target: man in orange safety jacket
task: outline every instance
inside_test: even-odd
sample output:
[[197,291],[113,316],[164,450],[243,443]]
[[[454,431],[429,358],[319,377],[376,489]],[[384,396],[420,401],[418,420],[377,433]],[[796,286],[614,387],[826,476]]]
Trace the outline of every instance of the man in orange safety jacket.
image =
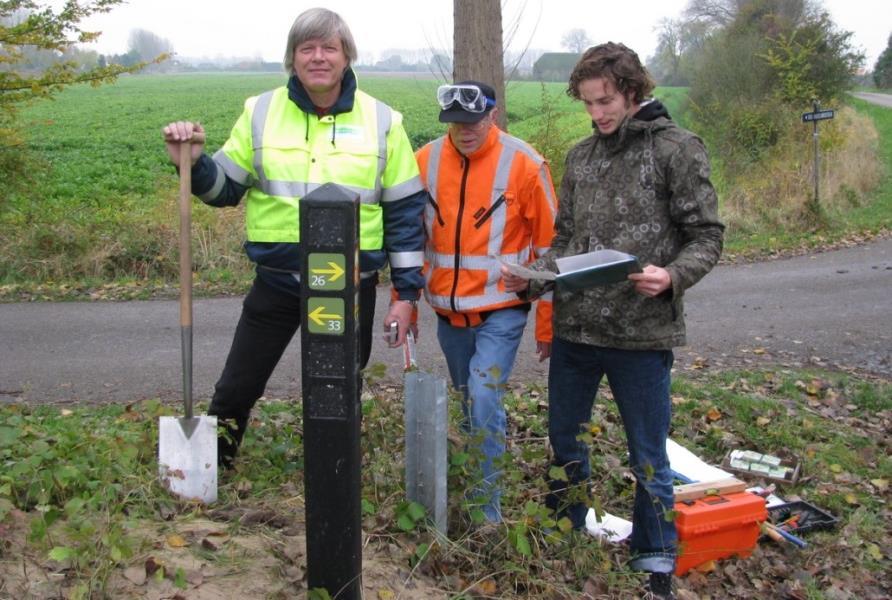
[[[504,454],[506,421],[502,398],[530,310],[529,302],[504,289],[500,272],[500,262],[526,264],[547,253],[550,247],[557,204],[549,169],[544,159],[526,143],[498,129],[494,122],[497,111],[494,88],[481,82],[467,81],[439,87],[440,122],[449,123],[448,134],[427,144],[416,153],[423,184],[431,197],[425,212],[425,297],[439,317],[437,336],[448,365],[453,386],[462,392],[466,431],[481,441],[482,480],[475,488],[473,501],[479,504],[487,521],[500,522],[499,458]],[[536,342],[540,361],[549,357],[552,336],[550,296],[539,298],[536,313]]]

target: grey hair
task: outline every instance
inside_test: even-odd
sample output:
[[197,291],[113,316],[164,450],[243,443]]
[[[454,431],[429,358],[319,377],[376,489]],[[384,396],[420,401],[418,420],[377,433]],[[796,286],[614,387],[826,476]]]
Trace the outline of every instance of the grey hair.
[[309,40],[327,39],[335,35],[340,39],[343,51],[348,61],[348,66],[356,60],[358,55],[356,46],[351,31],[340,15],[330,10],[323,8],[311,8],[300,14],[295,20],[289,32],[284,59],[284,67],[287,73],[293,73],[294,51],[299,45]]

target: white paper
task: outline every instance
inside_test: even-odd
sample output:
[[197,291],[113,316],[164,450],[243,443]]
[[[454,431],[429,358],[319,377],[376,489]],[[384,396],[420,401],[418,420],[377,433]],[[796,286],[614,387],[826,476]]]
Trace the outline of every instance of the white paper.
[[[773,493],[771,493],[766,496],[764,496],[766,501],[766,507],[769,508],[787,503],[785,502],[787,501]],[[764,491],[764,488],[760,486],[754,486],[756,487],[747,488],[745,491],[753,493],[758,495],[762,495]]]
[[709,482],[734,477],[734,475],[714,466],[710,465],[682,446],[667,438],[666,448],[670,463],[670,468],[674,471],[695,482]]
[[604,538],[611,542],[616,543],[623,541],[631,535],[632,529],[632,523],[627,520],[608,513],[603,513],[601,522],[599,523],[594,509],[589,508],[586,518],[586,530],[591,535]]
[[506,262],[501,257],[496,257],[502,265],[505,265],[512,274],[527,280],[541,280],[550,281],[556,279],[556,274],[550,271],[539,271],[530,269],[519,264]]
[[608,249],[600,250],[578,255],[572,255],[556,259],[556,265],[561,275],[566,275],[578,271],[582,271],[590,269],[594,267],[605,267],[613,264],[627,261],[636,257],[616,250]]

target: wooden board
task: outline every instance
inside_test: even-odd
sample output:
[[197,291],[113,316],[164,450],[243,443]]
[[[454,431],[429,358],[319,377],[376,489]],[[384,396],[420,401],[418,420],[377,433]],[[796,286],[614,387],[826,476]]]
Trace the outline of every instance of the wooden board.
[[687,484],[674,487],[675,502],[680,502],[700,498],[705,496],[741,492],[745,491],[747,484],[739,479],[733,478],[726,479],[708,482]]

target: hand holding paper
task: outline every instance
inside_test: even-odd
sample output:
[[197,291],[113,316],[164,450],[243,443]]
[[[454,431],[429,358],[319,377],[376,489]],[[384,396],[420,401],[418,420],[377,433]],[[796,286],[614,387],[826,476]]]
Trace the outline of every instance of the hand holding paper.
[[639,293],[649,297],[654,297],[672,287],[671,276],[666,269],[648,264],[641,273],[633,273],[629,275],[629,279],[635,283],[635,289]]
[[[525,285],[510,278],[515,277],[526,281],[530,280],[555,281],[560,289],[571,291],[578,291],[591,287],[628,281],[629,273],[641,273],[641,268],[636,257],[616,250],[604,249],[597,251],[559,258],[555,260],[559,273],[542,270],[533,270],[518,264],[508,263],[499,257],[495,257],[503,266],[502,271],[508,292],[526,289]],[[653,277],[646,274],[647,287],[656,289],[659,284],[652,281]],[[506,269],[511,277],[505,276]]]
[[539,271],[533,270],[518,264],[506,262],[502,258],[498,257],[499,261],[503,267],[502,272],[504,275],[506,268],[509,273],[515,277],[520,278],[526,281],[533,280],[543,280],[550,281],[555,279],[556,274],[549,271]]

